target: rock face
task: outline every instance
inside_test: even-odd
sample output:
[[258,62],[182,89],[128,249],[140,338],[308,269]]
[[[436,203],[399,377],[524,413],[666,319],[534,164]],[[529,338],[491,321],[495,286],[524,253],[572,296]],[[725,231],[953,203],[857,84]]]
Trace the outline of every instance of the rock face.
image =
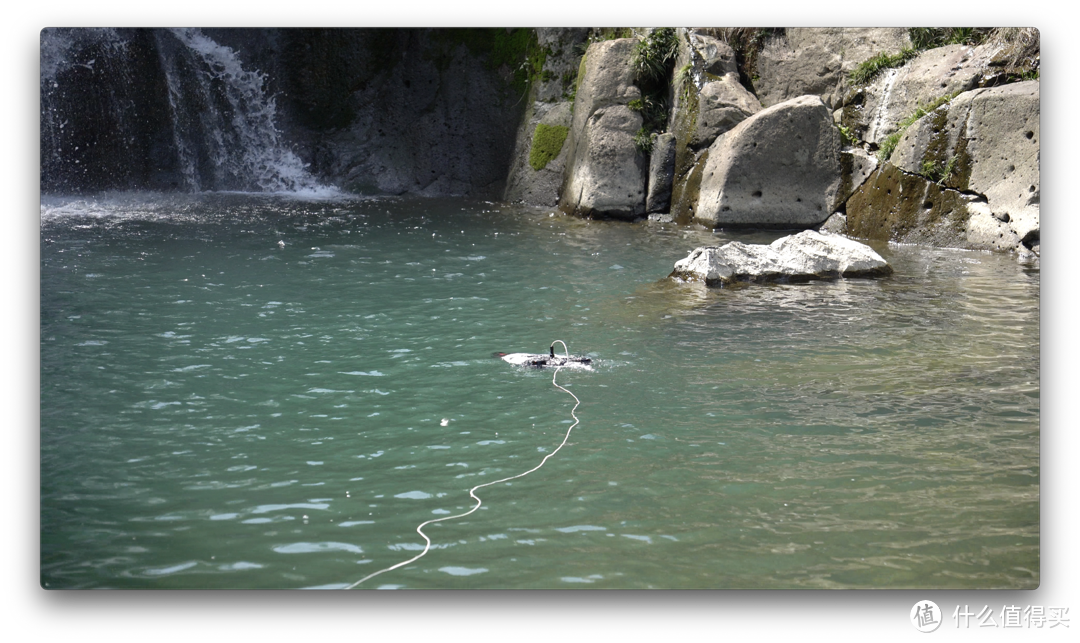
[[964,92],[978,87],[985,74],[990,74],[990,67],[1001,47],[997,45],[983,45],[976,47],[960,45],[950,45],[925,51],[901,67],[885,71],[867,86],[854,90],[845,98],[841,123],[857,133],[868,143],[877,144],[897,130],[898,123],[912,114],[920,104],[928,104],[936,98]]
[[849,86],[848,75],[858,64],[880,53],[894,54],[911,45],[906,28],[789,28],[784,30],[784,37],[771,39],[762,50],[757,62],[758,80],[754,83],[757,93],[766,107],[803,95],[810,94],[819,95],[831,109],[839,105]]
[[674,134],[666,133],[657,136],[654,140],[650,161],[648,184],[648,191],[646,201],[646,213],[667,212],[670,205],[675,163],[676,142]]
[[857,190],[847,204],[848,222],[846,232],[859,236],[979,249],[1012,250],[1037,247],[1039,240],[1040,178],[1039,155],[1039,82],[1031,81],[966,92],[912,124],[902,136],[888,164],[876,171],[865,187]]
[[590,217],[634,219],[645,215],[647,159],[638,151],[633,138],[642,126],[642,116],[628,107],[630,101],[641,97],[641,91],[633,84],[634,74],[630,61],[636,39],[624,38],[594,43],[587,49],[579,74],[569,138],[567,164],[558,207],[566,213]]
[[740,282],[801,281],[826,278],[881,276],[891,274],[892,270],[885,260],[868,246],[845,237],[808,230],[797,234],[781,238],[768,245],[754,245],[732,242],[720,247],[700,247],[694,250],[684,259],[676,262],[671,277],[680,279],[702,281],[711,286]]
[[581,28],[537,28],[538,45],[545,51],[542,71],[534,81],[528,97],[526,111],[518,130],[517,137],[502,200],[549,207],[557,205],[568,155],[565,137],[555,156],[543,164],[551,149],[542,150],[537,163],[537,143],[544,144],[552,139],[543,135],[555,128],[569,130],[572,116],[572,101],[570,95],[580,59],[574,52],[586,39],[589,30]]
[[547,103],[535,102],[526,118],[526,125],[520,129],[503,199],[510,202],[519,202],[543,206],[554,206],[558,204],[559,193],[566,165],[567,147],[564,140],[556,155],[539,167],[531,161],[536,159],[536,148],[540,143],[546,128],[569,128],[571,117],[570,102]]
[[[326,149],[331,151],[320,165],[331,175],[344,177],[343,186],[350,191],[365,193],[412,193],[430,196],[469,195],[500,195],[503,191],[517,124],[522,116],[520,97],[507,92],[481,58],[471,55],[467,46],[449,41],[440,42],[437,34],[412,31],[392,33],[397,42],[393,46],[400,57],[387,70],[373,74],[367,86],[355,92],[355,113],[349,125],[328,135]],[[513,118],[499,112],[508,109]]]
[[973,249],[1014,250],[1020,241],[1006,223],[993,217],[989,208],[979,197],[948,188],[918,175],[908,173],[890,164],[884,164],[854,193],[847,203],[845,234],[870,239]]
[[889,162],[909,173],[926,175],[948,187],[984,196],[993,215],[1006,223],[1021,240],[1038,239],[1040,199],[1040,94],[1037,80],[965,92],[946,105],[916,122],[905,132]]
[[709,226],[779,227],[808,227],[822,223],[832,214],[841,184],[840,137],[827,108],[818,96],[804,96],[774,106],[757,113],[717,139],[710,148],[700,183],[699,200],[694,219]]
[[698,203],[700,181],[710,145],[720,136],[748,117],[761,110],[761,105],[757,98],[740,85],[735,53],[729,45],[715,38],[692,31],[681,31],[675,69],[686,71],[677,78],[673,87],[673,105],[669,128],[676,136],[674,177],[670,211],[674,218],[684,221],[692,219]]

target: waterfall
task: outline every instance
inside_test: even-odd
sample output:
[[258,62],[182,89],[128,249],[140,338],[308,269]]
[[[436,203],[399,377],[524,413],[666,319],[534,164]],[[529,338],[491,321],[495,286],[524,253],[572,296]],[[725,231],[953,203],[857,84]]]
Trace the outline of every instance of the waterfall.
[[171,189],[192,192],[214,191],[287,192],[326,195],[337,192],[316,182],[277,126],[277,105],[268,88],[268,77],[259,70],[245,67],[236,51],[214,41],[197,28],[134,30],[98,29],[49,29],[42,31],[41,50],[42,119],[41,124],[42,190]]
[[[890,104],[893,88],[900,74],[899,68],[888,69],[882,82],[883,88],[881,98],[876,106],[865,139],[878,144],[886,136],[895,130],[895,123],[891,123],[888,118]],[[893,128],[886,131],[889,127]]]

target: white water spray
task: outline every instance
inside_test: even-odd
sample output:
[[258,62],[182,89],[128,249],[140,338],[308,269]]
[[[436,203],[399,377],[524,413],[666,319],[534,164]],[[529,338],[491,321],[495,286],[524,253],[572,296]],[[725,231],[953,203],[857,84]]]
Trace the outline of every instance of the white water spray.
[[221,191],[286,193],[314,197],[339,196],[338,190],[318,183],[277,125],[278,111],[267,75],[248,64],[246,69],[237,51],[214,41],[199,29],[108,29],[56,28],[41,31],[41,158],[43,187],[54,194],[105,189],[176,189],[192,192]]
[[[220,45],[197,29],[178,28],[167,31],[187,48],[171,56],[162,53],[174,126],[174,142],[181,159],[182,171],[193,189],[232,189],[274,192],[317,192],[327,190],[311,177],[301,159],[289,149],[276,125],[276,102],[265,90],[266,78],[262,72],[245,70],[237,54],[231,48]],[[212,186],[203,185],[198,172],[200,161],[212,169]],[[207,158],[199,160],[196,145],[202,147]],[[201,134],[197,142],[191,139],[195,131]],[[186,65],[195,69],[195,74],[182,68]]]

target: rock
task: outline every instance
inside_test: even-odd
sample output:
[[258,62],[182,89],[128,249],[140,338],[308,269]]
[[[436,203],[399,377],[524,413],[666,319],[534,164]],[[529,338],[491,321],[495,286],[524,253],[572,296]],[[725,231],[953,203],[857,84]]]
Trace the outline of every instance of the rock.
[[769,106],[806,94],[819,95],[830,108],[838,106],[849,88],[848,74],[860,63],[880,53],[896,53],[911,43],[905,28],[787,28],[783,37],[770,39],[758,55],[755,89],[763,104]]
[[971,113],[967,125],[967,152],[972,162],[966,189],[984,195],[995,216],[1007,214],[1010,227],[1025,244],[1039,239],[1040,195],[1040,94],[1038,81],[1029,81],[979,91],[972,99]]
[[665,133],[657,136],[654,140],[650,160],[648,187],[648,191],[646,199],[646,213],[667,212],[670,205],[675,163],[675,135],[670,133]]
[[577,48],[588,39],[588,28],[535,28],[538,44],[547,52],[544,58],[543,71],[534,80],[534,90],[531,100],[543,102],[560,102],[569,100],[572,87],[572,76],[579,64],[579,55],[574,53]]
[[543,134],[559,133],[564,128],[568,133],[572,115],[572,103],[569,98],[574,87],[573,80],[580,62],[580,54],[576,54],[577,47],[587,39],[588,28],[536,28],[538,44],[546,52],[542,72],[533,79],[525,113],[517,132],[516,141],[503,194],[503,201],[550,207],[557,206],[568,154],[565,138],[556,156],[543,163],[548,154],[537,154],[536,143],[553,140]]
[[717,139],[709,149],[700,184],[698,205],[693,219],[710,226],[777,227],[808,227],[823,223],[834,210],[842,176],[839,133],[825,104],[816,96],[805,96],[773,106],[757,113]]
[[532,127],[521,127],[503,197],[504,201],[525,203],[530,205],[551,206],[557,205],[566,164],[567,146],[565,140],[557,154],[537,170],[530,161],[534,156],[534,147],[537,143],[537,132],[549,128],[569,128],[571,120],[571,106],[570,102],[548,103],[533,102],[531,113],[526,115],[526,123],[532,122]]
[[738,74],[737,60],[734,50],[726,43],[714,37],[689,31],[687,35],[689,44],[693,49],[696,57],[700,62],[700,69],[707,74],[715,76],[722,77],[730,73]]
[[1013,234],[1028,245],[1039,237],[1040,183],[1040,94],[1038,81],[1029,81],[966,92],[912,124],[900,139],[890,161],[904,171],[938,181],[945,186],[968,193],[976,193],[984,198],[994,218],[1007,224]]
[[963,193],[886,163],[879,167],[864,184],[857,189],[846,205],[846,226],[843,234],[861,238],[959,248],[1010,251],[1015,249],[1020,240],[1007,224],[995,218],[989,208],[976,196]]
[[842,171],[841,185],[837,197],[837,203],[843,203],[853,194],[855,190],[864,183],[878,166],[878,159],[861,148],[844,148],[840,156]]
[[593,43],[586,52],[580,70],[568,145],[567,165],[561,190],[559,208],[565,212],[582,216],[634,219],[645,214],[646,160],[634,143],[634,137],[642,125],[642,115],[629,109],[628,102],[641,97],[640,89],[633,85],[634,72],[629,62],[637,39],[627,38]]
[[898,123],[913,114],[920,105],[926,105],[940,97],[956,94],[976,88],[985,74],[990,73],[990,66],[1001,45],[989,44],[976,47],[952,45],[926,50],[901,67],[884,71],[867,86],[852,91],[844,100],[843,125],[858,133],[864,141],[877,145],[898,129]]
[[700,247],[694,250],[684,259],[676,262],[671,277],[687,280],[703,281],[708,285],[723,285],[743,281],[759,282],[782,281],[801,281],[826,278],[879,276],[891,274],[892,270],[885,260],[870,247],[842,236],[807,230],[797,234],[780,238],[768,245],[744,244],[740,242],[731,242],[721,247]]
[[691,221],[698,202],[698,188],[708,148],[718,136],[761,109],[760,101],[738,83],[738,70],[734,52],[729,45],[715,38],[689,30],[679,29],[679,47],[675,63],[676,75],[669,129],[676,135],[675,166],[670,211],[675,219],[686,222]]
[[698,112],[694,132],[688,144],[695,149],[702,149],[712,144],[718,136],[732,129],[739,123],[762,109],[758,99],[740,85],[737,73],[731,73],[717,80],[711,80],[705,83],[698,94]]
[[842,234],[846,231],[847,225],[847,215],[837,212],[832,215],[819,227],[818,231],[823,233]]

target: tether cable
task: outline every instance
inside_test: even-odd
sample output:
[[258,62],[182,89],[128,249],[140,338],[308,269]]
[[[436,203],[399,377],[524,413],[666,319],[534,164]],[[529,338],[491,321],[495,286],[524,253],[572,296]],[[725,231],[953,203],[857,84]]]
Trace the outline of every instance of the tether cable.
[[[422,552],[414,557],[368,575],[343,589],[353,589],[368,580],[382,574],[402,567],[418,560],[428,553],[432,544],[430,538],[424,533],[423,528],[435,523],[458,519],[470,515],[480,508],[482,502],[475,492],[482,488],[514,480],[525,476],[538,470],[566,444],[572,431],[580,421],[575,413],[576,409],[580,404],[580,400],[570,391],[557,383],[556,377],[565,363],[556,367],[551,383],[557,388],[570,395],[576,402],[570,413],[574,420],[573,424],[569,427],[562,441],[556,449],[547,455],[533,468],[516,475],[478,485],[469,490],[469,494],[477,503],[468,511],[460,514],[433,519],[421,523],[415,530],[424,538],[426,543]],[[568,363],[570,355],[566,344],[561,340],[555,340],[551,345],[551,350],[557,342],[563,345],[566,358]]]

